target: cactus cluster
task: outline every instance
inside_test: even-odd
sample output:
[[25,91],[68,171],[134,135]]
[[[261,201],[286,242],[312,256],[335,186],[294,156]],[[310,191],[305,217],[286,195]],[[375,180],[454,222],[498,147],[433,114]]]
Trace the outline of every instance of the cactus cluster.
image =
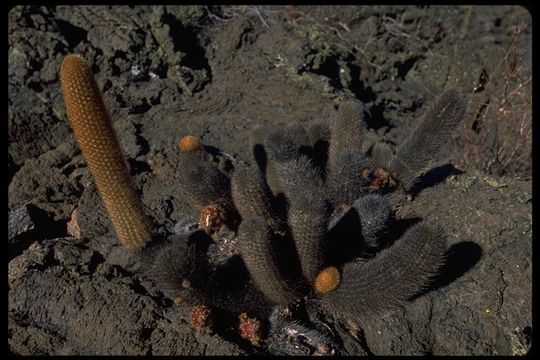
[[[400,305],[422,290],[442,267],[447,246],[443,228],[430,221],[422,221],[410,227],[389,247],[387,236],[394,222],[393,210],[385,195],[396,192],[407,193],[421,175],[449,144],[451,132],[464,116],[465,103],[460,91],[452,89],[444,92],[435,100],[406,141],[394,151],[388,144],[377,144],[365,153],[361,144],[366,132],[363,104],[357,101],[343,102],[326,120],[304,124],[298,123],[256,134],[251,162],[236,165],[232,175],[218,168],[201,140],[189,135],[179,140],[180,168],[183,172],[179,189],[200,213],[198,229],[160,239],[141,251],[141,259],[149,263],[147,274],[177,301],[197,306],[194,321],[198,327],[207,324],[208,309],[219,309],[240,315],[239,336],[258,346],[265,331],[262,325],[249,317],[271,319],[276,310],[315,304],[316,308],[339,318],[354,318],[387,310]],[[112,205],[108,205],[110,179],[101,180],[100,168],[92,164],[110,159],[94,160],[96,153],[107,152],[110,147],[84,150],[86,138],[91,145],[101,140],[103,131],[114,144],[110,162],[122,167],[111,126],[82,132],[77,129],[89,122],[101,120],[72,97],[72,92],[79,93],[78,84],[63,80],[64,93],[77,138],[88,161],[122,243],[142,247],[140,237],[122,236],[124,226]],[[277,326],[290,332],[312,334],[314,347],[333,353],[334,346],[319,344],[327,337],[296,323],[279,320]],[[145,221],[138,220],[142,238],[147,242],[151,233]],[[288,338],[275,328],[269,331],[269,339]],[[125,208],[126,215],[138,216],[137,206],[130,205]],[[78,61],[68,57],[64,62],[63,69]],[[102,105],[95,106],[103,115]],[[88,81],[95,93],[95,83]]]
[[[296,124],[268,131],[253,144],[253,158],[251,163],[237,165],[231,175],[221,172],[201,153],[205,150],[203,144],[192,152],[181,150],[183,166],[205,169],[195,177],[184,176],[182,185],[191,200],[197,194],[195,206],[203,204],[202,212],[218,203],[235,221],[223,225],[234,233],[237,253],[218,265],[206,258],[202,260],[204,270],[185,272],[186,262],[177,268],[157,260],[154,264],[158,274],[168,268],[202,286],[191,289],[192,301],[232,311],[241,311],[265,317],[277,306],[285,307],[300,303],[314,303],[325,312],[340,318],[377,314],[400,305],[422,290],[443,265],[447,247],[445,234],[441,226],[429,220],[420,221],[409,228],[389,247],[387,236],[394,222],[393,209],[385,195],[398,192],[405,194],[411,190],[418,178],[449,144],[450,134],[464,115],[465,107],[463,98],[459,91],[451,89],[442,93],[425,113],[418,126],[395,152],[387,145],[375,145],[367,153],[362,150],[362,140],[366,131],[362,103],[355,101],[344,102],[326,123]],[[190,239],[202,230],[185,235],[185,242],[194,248],[200,248],[202,243]],[[172,288],[171,278],[166,278],[163,286]],[[205,243],[212,243],[211,232],[207,231],[208,239]],[[217,276],[222,280],[212,282]]]

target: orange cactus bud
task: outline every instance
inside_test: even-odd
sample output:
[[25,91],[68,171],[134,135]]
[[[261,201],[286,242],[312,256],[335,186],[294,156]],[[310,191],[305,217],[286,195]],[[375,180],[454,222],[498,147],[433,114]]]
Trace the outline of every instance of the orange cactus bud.
[[181,152],[191,152],[199,149],[201,145],[201,144],[198,139],[198,138],[192,135],[188,135],[183,137],[179,140],[179,147]]
[[317,293],[322,293],[322,294],[330,292],[334,290],[338,287],[341,278],[339,272],[337,268],[332,266],[329,266],[321,271],[316,277],[314,286]]

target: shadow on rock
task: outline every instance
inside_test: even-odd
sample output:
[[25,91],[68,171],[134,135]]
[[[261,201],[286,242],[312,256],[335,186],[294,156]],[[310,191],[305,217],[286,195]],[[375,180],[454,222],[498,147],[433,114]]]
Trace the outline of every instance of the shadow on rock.
[[465,172],[456,168],[450,164],[446,165],[440,166],[432,169],[423,175],[415,185],[411,188],[410,193],[413,198],[417,196],[421,191],[425,189],[433,186],[442,182],[447,178],[452,175],[457,175],[462,174]]
[[450,284],[469,271],[477,264],[481,257],[483,252],[482,248],[477,244],[471,241],[464,241],[453,245],[449,248],[446,254],[447,259],[445,264],[441,269],[439,275],[435,277],[427,288],[411,298],[413,300],[432,291],[440,289]]
[[66,227],[66,220],[59,220],[55,221],[53,215],[42,209],[32,204],[17,207],[9,212],[8,217],[8,257],[10,261],[29,247],[31,243],[44,239],[51,239],[59,237],[67,236]]

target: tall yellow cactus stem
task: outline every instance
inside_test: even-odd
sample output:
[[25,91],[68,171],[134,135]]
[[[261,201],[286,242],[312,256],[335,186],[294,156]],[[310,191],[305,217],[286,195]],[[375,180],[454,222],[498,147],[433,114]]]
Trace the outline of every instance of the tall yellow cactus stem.
[[73,128],[75,136],[96,183],[97,188],[104,203],[117,234],[120,243],[129,248],[138,250],[144,247],[152,238],[152,231],[150,223],[146,215],[143,211],[141,202],[133,188],[129,174],[107,110],[103,102],[101,94],[90,68],[79,55],[68,55],[62,63],[60,73],[60,80],[69,118]]

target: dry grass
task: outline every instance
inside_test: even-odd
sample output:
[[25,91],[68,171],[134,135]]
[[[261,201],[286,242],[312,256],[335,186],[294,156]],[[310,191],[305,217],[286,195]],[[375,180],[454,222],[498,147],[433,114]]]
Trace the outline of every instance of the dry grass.
[[489,75],[485,73],[471,95],[471,102],[467,121],[463,122],[459,132],[461,139],[457,139],[455,149],[455,156],[458,166],[465,168],[478,168],[490,174],[497,175],[514,175],[527,179],[532,176],[532,74],[525,57],[526,51],[518,46],[518,39],[524,29],[525,24],[521,24],[516,29],[512,40],[505,53],[494,70]]

